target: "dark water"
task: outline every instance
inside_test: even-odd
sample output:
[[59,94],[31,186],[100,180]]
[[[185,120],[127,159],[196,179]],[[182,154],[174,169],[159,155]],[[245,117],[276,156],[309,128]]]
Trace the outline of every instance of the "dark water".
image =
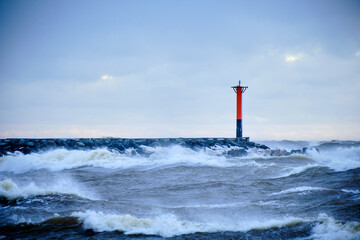
[[84,238],[103,239],[252,239],[360,239],[360,142],[337,142],[319,143],[282,141],[284,142],[265,142],[269,147],[289,150],[312,146],[317,148],[310,149],[304,154],[276,157],[271,157],[266,150],[248,149],[248,156],[230,157],[225,153],[237,147],[218,146],[194,150],[185,146],[174,145],[166,147],[142,147],[146,154],[139,155],[130,148],[124,153],[102,149],[84,151],[60,149],[25,155],[18,153],[0,157],[0,238],[53,238],[80,239]]

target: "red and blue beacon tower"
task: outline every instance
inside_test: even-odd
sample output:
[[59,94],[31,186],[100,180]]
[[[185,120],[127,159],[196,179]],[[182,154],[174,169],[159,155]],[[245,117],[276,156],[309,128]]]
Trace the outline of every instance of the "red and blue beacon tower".
[[244,93],[248,87],[246,86],[241,86],[241,82],[240,80],[238,86],[232,86],[232,87],[234,91],[237,95],[237,108],[236,133],[236,139],[244,137],[242,135],[242,93]]

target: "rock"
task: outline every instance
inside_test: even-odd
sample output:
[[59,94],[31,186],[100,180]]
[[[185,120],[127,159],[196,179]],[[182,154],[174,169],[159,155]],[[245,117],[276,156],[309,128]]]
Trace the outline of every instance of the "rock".
[[72,139],[68,139],[67,138],[66,143],[68,147],[68,149],[74,149],[74,145],[76,144],[76,141]]
[[[148,139],[133,139],[111,138],[82,138],[78,139],[0,139],[0,154],[6,154],[17,151],[20,151],[26,154],[33,152],[52,149],[62,147],[70,150],[73,149],[85,149],[104,148],[113,149],[120,152],[124,152],[126,149],[133,148],[134,150],[134,154],[144,154],[144,150],[139,146],[146,146],[159,147],[157,146],[167,147],[173,145],[180,145],[180,146],[197,150],[198,149],[208,148],[217,145],[231,147],[239,147],[242,149],[240,150],[229,151],[229,156],[239,156],[245,154],[245,150],[251,148],[264,149],[268,149],[268,146],[257,144],[253,142],[237,140],[233,138],[170,138]],[[277,153],[276,151],[275,155],[289,154],[290,153],[283,152]],[[302,152],[306,152],[305,148]]]
[[45,149],[56,148],[57,146],[57,145],[54,140],[49,140],[44,143],[44,147]]
[[13,147],[10,145],[6,145],[1,148],[4,150],[9,150]]
[[317,150],[315,151],[320,152],[318,148],[313,147],[307,148],[309,147],[304,147],[301,151],[302,154],[306,154],[309,150]]
[[234,140],[229,140],[229,144],[232,146],[239,146],[243,147],[243,143],[242,142],[232,141]]
[[271,150],[271,154],[269,155],[274,156],[279,156],[280,154],[280,149],[274,149],[276,150]]
[[222,142],[222,144],[229,146],[231,146],[230,140],[228,139],[223,139]]
[[205,140],[201,139],[186,139],[185,142],[185,146],[193,149],[198,148],[200,148],[208,146],[208,145]]
[[92,147],[95,148],[101,147],[100,144],[99,140],[97,139],[93,139],[92,142]]
[[264,145],[260,144],[256,147],[262,149],[263,149],[267,150],[265,149],[270,149],[270,148]]
[[242,156],[246,156],[247,154],[246,150],[244,149],[232,149],[234,150],[229,150],[227,153],[227,155],[235,157]]
[[27,147],[20,147],[18,150],[22,152],[23,154],[27,154],[31,153],[31,149]]
[[303,152],[300,150],[291,150],[290,155],[293,154],[300,154]]
[[125,150],[125,148],[123,144],[119,143],[115,143],[117,142],[113,143],[110,145],[106,147],[109,149],[113,149],[118,151],[119,152],[124,152]]
[[131,144],[130,142],[131,141],[127,139],[123,141],[123,144],[125,148],[129,148]]
[[80,141],[76,141],[74,145],[74,147],[83,148],[85,147],[85,144],[84,143]]
[[65,139],[58,139],[57,142],[57,146],[61,147],[68,148],[68,145]]
[[146,139],[136,139],[135,142],[139,145],[147,145],[148,144],[148,140]]
[[145,150],[144,152],[143,148],[139,147],[141,148],[137,148],[136,151],[139,155],[144,155],[145,154]]
[[24,139],[20,139],[19,143],[17,143],[21,146],[25,146],[26,144],[26,140]]
[[93,139],[82,139],[82,141],[85,145],[86,147],[93,148],[94,146],[94,141],[91,140]]
[[154,147],[162,146],[160,145],[162,144],[158,141],[154,141],[150,144],[149,145],[149,146]]
[[281,156],[286,156],[290,153],[286,150],[281,150],[280,155]]
[[135,149],[139,148],[139,146],[136,142],[132,140],[131,142],[130,140],[130,145],[129,146]]
[[186,145],[185,140],[184,138],[177,138],[176,140],[175,138],[174,144],[184,146]]

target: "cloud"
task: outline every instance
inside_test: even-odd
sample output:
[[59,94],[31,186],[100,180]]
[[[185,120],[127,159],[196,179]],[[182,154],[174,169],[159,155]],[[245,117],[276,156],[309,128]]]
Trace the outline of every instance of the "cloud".
[[109,80],[113,79],[113,76],[111,76],[106,74],[100,77],[102,78],[100,79],[105,80]]
[[112,86],[116,85],[118,79],[113,76],[105,74],[100,77],[100,78],[93,82],[90,82],[90,84],[87,84],[91,87],[114,87]]
[[294,62],[304,57],[306,55],[303,53],[299,53],[297,54],[286,54],[285,57],[285,61],[288,62]]
[[285,61],[289,62],[293,62],[297,60],[297,58],[295,56],[291,55],[286,55],[285,57]]

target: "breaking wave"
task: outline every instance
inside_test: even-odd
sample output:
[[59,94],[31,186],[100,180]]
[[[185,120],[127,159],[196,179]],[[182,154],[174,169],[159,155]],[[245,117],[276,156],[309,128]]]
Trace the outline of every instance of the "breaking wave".
[[92,194],[86,191],[81,187],[77,184],[72,181],[68,179],[62,179],[56,182],[49,185],[39,186],[32,182],[31,182],[26,185],[20,186],[10,179],[7,179],[0,181],[0,197],[3,197],[9,200],[20,198],[26,198],[36,196],[50,195],[57,194],[68,194],[73,195],[84,198],[92,199],[96,199]]
[[346,171],[351,169],[360,168],[360,147],[337,147],[318,151],[315,149],[309,149],[306,154],[316,161],[319,166],[325,166],[333,170],[338,171]]
[[312,234],[309,239],[324,240],[353,240],[360,239],[360,222],[343,222],[337,221],[333,218],[325,214],[320,214],[318,218],[318,222],[312,230]]
[[85,229],[91,229],[98,232],[109,231],[119,231],[129,235],[133,234],[156,235],[164,237],[169,237],[187,234],[206,232],[222,232],[226,231],[237,232],[245,232],[253,230],[265,230],[273,228],[281,228],[303,223],[317,222],[312,230],[312,234],[309,239],[329,240],[343,239],[354,240],[360,238],[360,223],[356,222],[343,222],[337,221],[333,218],[325,214],[321,214],[315,219],[311,219],[292,217],[288,217],[258,221],[252,220],[248,220],[240,222],[226,223],[220,221],[215,223],[208,222],[204,223],[200,222],[185,221],[181,220],[174,214],[166,214],[157,216],[153,218],[140,218],[130,215],[104,214],[103,212],[87,211],[85,212],[77,212],[72,214],[73,217],[78,217]]
[[4,171],[16,173],[24,173],[32,170],[47,169],[53,171],[60,171],[66,169],[70,169],[88,166],[108,168],[122,168],[145,167],[152,167],[166,165],[182,164],[215,166],[222,167],[232,166],[235,165],[227,161],[226,157],[216,155],[222,153],[218,150],[196,151],[180,146],[173,146],[171,147],[158,147],[154,148],[150,147],[142,147],[148,156],[137,155],[132,149],[128,149],[125,153],[121,153],[110,151],[106,149],[101,149],[85,151],[81,150],[71,150],[59,149],[41,153],[34,153],[26,155],[19,153],[4,156],[0,158],[0,171]]
[[157,216],[153,218],[140,218],[130,215],[104,214],[103,212],[88,211],[82,212],[73,213],[72,216],[78,217],[83,223],[84,228],[93,230],[98,232],[109,231],[120,231],[129,234],[159,235],[163,237],[170,237],[179,235],[203,232],[239,231],[259,230],[263,230],[275,227],[284,227],[310,221],[308,219],[289,217],[281,219],[272,219],[265,221],[246,220],[247,221],[230,224],[218,222],[216,223],[205,222],[207,223],[186,221],[180,220],[175,214],[166,214]]
[[240,167],[247,166],[257,168],[266,168],[273,169],[272,172],[279,170],[276,177],[285,177],[302,172],[315,167],[326,167],[336,171],[343,171],[360,167],[360,147],[354,147],[348,148],[338,147],[321,151],[314,149],[310,149],[303,154],[280,156],[276,157],[272,156],[266,151],[260,151],[256,149],[249,149],[246,156],[238,155],[233,156],[228,152],[241,150],[239,147],[215,146],[196,150],[178,145],[174,145],[167,147],[157,147],[141,146],[141,150],[145,154],[138,154],[135,150],[131,148],[122,153],[105,149],[87,150],[74,150],[58,149],[40,153],[33,153],[25,155],[18,152],[11,155],[0,157],[0,171],[10,172],[18,174],[36,170],[45,169],[52,171],[58,171],[89,166],[114,169],[141,168],[153,168],[165,166],[176,166],[180,165],[197,166],[228,167]]
[[[10,225],[6,227],[13,229],[18,228],[23,228],[29,225],[29,227],[35,227],[35,230],[44,229],[57,231],[65,227],[69,228],[81,225],[85,229],[89,229],[95,232],[120,232],[126,235],[141,235],[160,236],[165,238],[190,234],[233,232],[263,231],[263,233],[270,231],[269,236],[285,231],[289,231],[289,228],[299,226],[301,230],[310,229],[302,238],[298,237],[294,239],[325,240],[355,240],[360,239],[360,223],[355,221],[345,222],[339,221],[324,213],[320,213],[316,218],[312,219],[308,218],[288,217],[255,221],[251,219],[247,220],[229,223],[219,220],[216,222],[198,222],[182,220],[173,214],[165,214],[152,217],[144,217],[142,218],[127,214],[122,215],[116,214],[106,214],[102,212],[88,210],[84,212],[75,212],[69,216],[61,216],[56,214],[51,218],[39,223],[32,223],[32,221],[20,221],[15,225]],[[32,230],[26,227],[26,231]]]

